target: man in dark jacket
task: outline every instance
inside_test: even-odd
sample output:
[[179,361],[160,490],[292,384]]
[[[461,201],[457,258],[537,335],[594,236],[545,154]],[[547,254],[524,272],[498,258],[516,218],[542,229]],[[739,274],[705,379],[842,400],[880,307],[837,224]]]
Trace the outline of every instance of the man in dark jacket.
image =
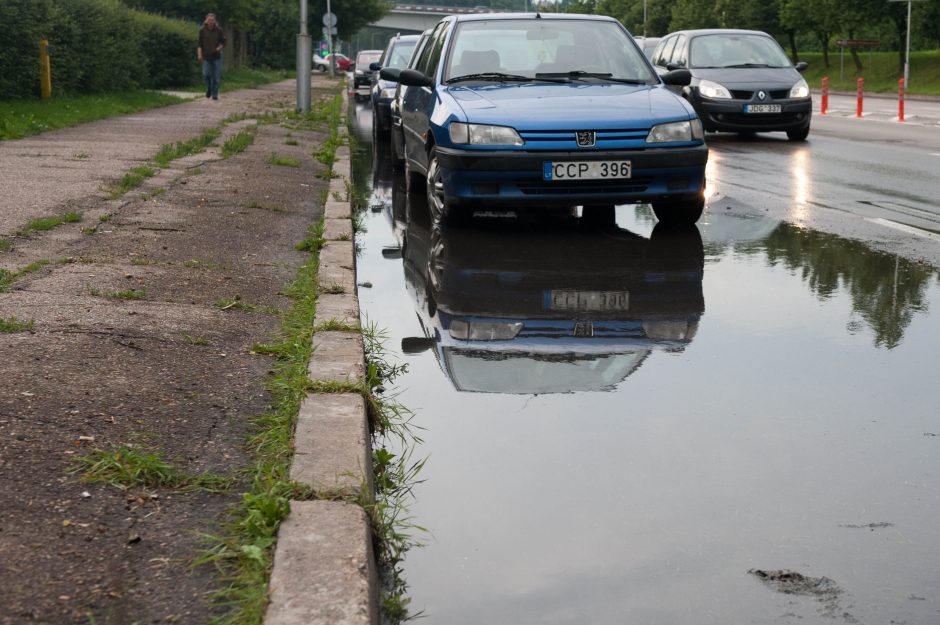
[[215,13],[210,13],[206,16],[204,25],[200,28],[198,37],[197,58],[202,64],[202,71],[206,87],[206,96],[218,101],[219,85],[222,68],[222,57],[221,52],[226,41],[223,30],[216,22]]

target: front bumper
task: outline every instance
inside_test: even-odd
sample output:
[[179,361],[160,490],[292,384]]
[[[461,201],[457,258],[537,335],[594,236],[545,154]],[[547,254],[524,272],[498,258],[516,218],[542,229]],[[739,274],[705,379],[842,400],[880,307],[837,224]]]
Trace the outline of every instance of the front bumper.
[[[467,150],[437,147],[438,161],[441,168],[445,194],[449,202],[456,204],[480,203],[497,206],[565,206],[594,203],[611,203],[615,204],[688,199],[701,196],[705,183],[705,169],[709,149],[704,145],[688,147],[585,152],[581,151],[553,151],[549,152],[494,150]],[[548,162],[571,161],[612,161],[630,160],[632,164],[631,177],[626,179],[550,181],[543,180],[543,163]]]
[[769,104],[781,104],[781,113],[757,113],[751,114],[743,112],[745,105],[756,103],[749,100],[710,100],[700,99],[693,103],[706,130],[714,131],[746,132],[795,130],[809,126],[812,112],[812,102],[810,98],[796,100],[789,100],[765,102]]

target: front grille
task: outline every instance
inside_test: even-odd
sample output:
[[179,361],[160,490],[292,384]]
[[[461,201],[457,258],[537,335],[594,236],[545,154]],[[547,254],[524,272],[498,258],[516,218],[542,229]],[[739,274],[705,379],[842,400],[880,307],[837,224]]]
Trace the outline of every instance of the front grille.
[[[751,100],[755,97],[756,92],[748,90],[732,90],[730,93],[734,99]],[[781,90],[774,90],[766,91],[766,92],[771,100],[789,99],[789,90],[785,89]]]
[[641,193],[646,191],[651,181],[649,177],[627,179],[566,181],[549,182],[545,181],[531,182],[521,182],[517,184],[522,194],[531,195],[537,194],[556,195],[602,194],[615,193]]
[[[570,143],[572,147],[578,148],[576,141],[577,131],[594,130],[590,128],[583,128],[578,130],[527,130],[519,131],[521,138],[529,145],[537,150],[539,143],[559,142]],[[644,140],[649,132],[649,128],[625,128],[623,129],[608,129],[595,131],[596,141],[594,148],[601,149],[609,142],[615,142]]]

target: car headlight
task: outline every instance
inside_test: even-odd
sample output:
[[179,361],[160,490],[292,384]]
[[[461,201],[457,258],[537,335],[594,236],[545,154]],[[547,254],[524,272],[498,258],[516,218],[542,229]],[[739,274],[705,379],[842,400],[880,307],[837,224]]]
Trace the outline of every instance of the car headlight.
[[395,97],[396,88],[387,88],[380,91],[380,98],[385,99],[391,99]]
[[715,99],[731,99],[731,94],[725,87],[717,83],[707,80],[701,80],[698,86],[699,94],[703,97]]
[[460,340],[511,340],[523,329],[523,322],[484,322],[453,320],[450,329],[450,333],[453,338]]
[[684,321],[666,321],[662,320],[644,322],[643,327],[647,337],[653,340],[673,341],[690,340],[695,336],[699,324],[695,321],[690,322]]
[[789,95],[790,98],[805,98],[810,95],[810,91],[807,83],[805,79],[800,79],[791,89]]
[[[675,142],[685,142],[702,138],[702,130],[701,123],[697,118],[694,120],[689,120],[660,124],[653,127],[650,131],[646,139],[646,143]],[[698,136],[694,135],[697,131]]]
[[483,145],[502,145],[523,146],[524,142],[515,129],[510,127],[458,122],[452,122],[449,128],[450,138],[453,143],[460,144]]
[[364,74],[363,70],[357,69],[354,72],[355,74],[360,76]]

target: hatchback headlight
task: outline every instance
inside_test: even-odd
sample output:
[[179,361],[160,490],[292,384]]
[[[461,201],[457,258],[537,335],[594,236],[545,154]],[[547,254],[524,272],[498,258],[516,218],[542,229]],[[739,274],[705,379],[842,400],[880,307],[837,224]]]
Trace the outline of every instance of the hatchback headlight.
[[707,80],[701,80],[698,86],[699,93],[703,97],[715,99],[731,99],[731,94],[725,87],[717,83]]
[[515,338],[523,328],[523,322],[487,322],[452,320],[450,329],[450,333],[453,338],[461,340],[509,340]]
[[363,75],[363,70],[359,69],[357,69],[354,71],[355,75]]
[[524,142],[515,129],[510,127],[458,122],[451,122],[449,129],[450,138],[453,143],[460,144],[483,145],[500,145],[523,146]]
[[790,98],[805,98],[810,95],[810,91],[806,80],[801,78],[791,89],[789,95]]
[[677,142],[685,142],[703,138],[703,134],[701,122],[697,119],[660,124],[653,127],[650,131],[646,139],[646,143]]

